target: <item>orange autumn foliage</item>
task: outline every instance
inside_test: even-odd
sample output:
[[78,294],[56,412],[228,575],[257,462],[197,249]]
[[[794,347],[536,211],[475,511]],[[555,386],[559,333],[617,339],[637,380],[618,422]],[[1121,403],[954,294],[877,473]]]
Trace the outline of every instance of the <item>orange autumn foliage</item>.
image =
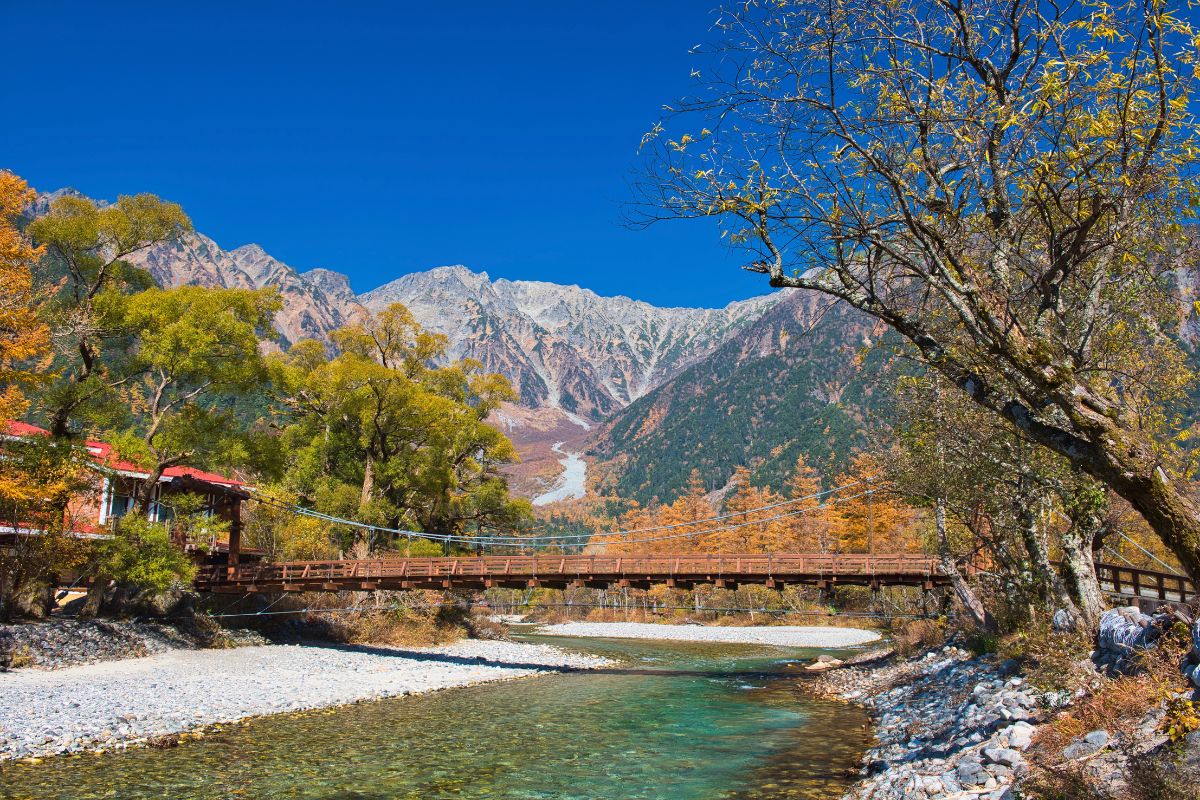
[[819,475],[800,458],[782,493],[752,484],[749,468],[737,468],[732,483],[736,487],[719,509],[711,502],[698,472],[692,472],[687,492],[669,504],[634,505],[617,520],[616,528],[624,534],[601,533],[591,538],[590,549],[612,553],[677,553],[866,552],[871,544],[877,552],[913,552],[920,549],[920,527],[917,512],[902,502],[889,486],[877,461],[866,455],[855,458],[849,471],[832,483],[836,486],[857,482],[856,486],[816,498],[823,490]]
[[[7,171],[0,171],[0,425],[23,414],[29,405],[22,390],[41,381],[38,368],[46,366],[37,362],[49,352],[49,330],[39,319],[31,269],[42,254],[42,250],[34,246],[17,226],[17,219],[35,195],[24,180]],[[27,501],[44,488],[31,481],[20,469],[11,466],[0,472],[0,499],[6,503]]]
[[23,413],[27,405],[21,388],[37,382],[37,375],[28,365],[30,361],[46,354],[49,347],[48,327],[38,319],[31,269],[43,253],[17,228],[16,221],[35,194],[24,180],[7,171],[0,171],[0,420],[11,420]]

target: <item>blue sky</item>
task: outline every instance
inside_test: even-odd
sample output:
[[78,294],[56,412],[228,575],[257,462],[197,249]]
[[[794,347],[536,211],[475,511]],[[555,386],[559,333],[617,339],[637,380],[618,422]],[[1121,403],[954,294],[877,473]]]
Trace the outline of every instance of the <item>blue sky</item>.
[[459,262],[497,277],[577,283],[603,294],[625,294],[659,304],[716,306],[768,290],[761,277],[743,274],[709,222],[664,224],[647,231],[629,231],[619,224],[640,137],[661,114],[661,106],[691,89],[689,47],[712,38],[710,5],[686,0],[584,2],[460,3],[106,3],[47,1],[3,4],[5,61],[11,73],[0,87],[0,97],[11,116],[0,129],[0,163],[44,190],[70,185],[96,198],[147,190],[181,203],[199,228],[227,248],[253,241],[296,268],[325,267],[348,273],[356,290],[365,291],[406,272]]

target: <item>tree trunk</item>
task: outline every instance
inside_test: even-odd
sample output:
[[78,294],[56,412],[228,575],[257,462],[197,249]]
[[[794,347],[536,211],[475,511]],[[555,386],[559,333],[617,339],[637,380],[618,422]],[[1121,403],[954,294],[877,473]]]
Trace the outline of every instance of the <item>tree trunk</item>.
[[1042,605],[1065,608],[1071,615],[1078,616],[1078,611],[1062,580],[1050,561],[1041,533],[1038,514],[1034,507],[1034,503],[1040,502],[1040,498],[1032,498],[1022,491],[1018,491],[1016,500],[1020,505],[1016,510],[1020,537],[1029,559],[1028,564],[1033,576],[1034,586]]
[[1173,482],[1159,466],[1153,466],[1140,474],[1118,475],[1116,479],[1108,480],[1102,475],[1092,473],[1109,484],[1141,514],[1179,561],[1184,570],[1193,580],[1200,581],[1200,513],[1184,487]]
[[109,586],[111,581],[106,578],[96,578],[89,587],[82,607],[78,616],[81,619],[92,619],[99,613],[104,595]]
[[[1033,441],[1061,455],[1128,501],[1144,518],[1192,579],[1200,582],[1200,510],[1187,493],[1186,487],[1169,477],[1137,422],[1121,418],[1120,410],[1079,386],[1070,386],[1048,393],[1047,399],[1062,409],[1070,419],[1069,427],[1059,427],[1039,420],[1026,404],[996,388],[975,371],[956,361],[918,319],[884,312],[868,303],[854,302],[855,306],[887,323],[913,342],[932,364],[980,406],[1008,420]],[[773,275],[771,285],[807,287],[806,281]],[[810,287],[833,294],[828,288]]]
[[990,632],[996,630],[995,620],[958,569],[950,552],[946,526],[945,502],[940,496],[935,502],[935,522],[937,534],[939,563],[942,570],[950,579],[956,595],[961,603],[968,611],[976,625]]
[[1083,535],[1074,528],[1061,537],[1063,575],[1068,591],[1071,595],[1085,624],[1090,628],[1095,628],[1107,605],[1096,576],[1091,544],[1091,536]]
[[366,506],[370,501],[372,496],[374,483],[373,466],[373,459],[369,453],[366,459],[363,479],[360,497],[360,506]]
[[153,500],[154,490],[163,473],[164,469],[160,464],[151,473],[147,478],[139,482],[137,491],[138,497],[136,508],[139,514],[148,518],[149,516],[149,507]]

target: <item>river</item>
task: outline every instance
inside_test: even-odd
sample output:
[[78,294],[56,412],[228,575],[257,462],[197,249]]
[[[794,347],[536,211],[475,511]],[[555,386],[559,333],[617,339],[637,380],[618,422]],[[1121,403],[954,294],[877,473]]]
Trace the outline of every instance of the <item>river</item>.
[[314,712],[268,717],[229,727],[169,750],[137,749],[98,756],[55,757],[40,764],[0,766],[0,797],[42,800],[232,798],[320,798],[324,800],[441,800],[445,798],[501,798],[505,800],[749,800],[839,798],[869,738],[865,713],[843,704],[808,699],[800,690],[797,663],[824,651],[746,645],[520,636],[619,659],[621,665],[606,670],[553,675]]
[[565,500],[582,499],[586,494],[586,481],[587,463],[578,453],[563,451],[564,442],[557,442],[551,448],[553,452],[564,456],[559,462],[563,469],[550,490],[533,498],[532,502],[535,507]]

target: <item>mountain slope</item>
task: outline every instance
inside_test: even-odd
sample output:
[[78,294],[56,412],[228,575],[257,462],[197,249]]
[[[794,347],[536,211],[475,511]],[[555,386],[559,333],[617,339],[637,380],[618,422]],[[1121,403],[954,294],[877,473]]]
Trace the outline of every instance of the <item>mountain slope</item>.
[[661,308],[625,297],[602,297],[587,289],[541,282],[494,280],[459,265],[407,275],[360,297],[367,309],[377,310],[397,301],[407,306],[424,327],[445,334],[450,340],[450,358],[477,358],[487,369],[508,375],[526,406],[559,408],[595,421],[633,402],[688,365],[702,359],[781,300],[777,294],[730,304],[723,309]]
[[873,384],[887,355],[874,345],[875,330],[862,315],[841,304],[829,308],[827,299],[796,291],[711,354],[615,415],[593,440],[590,453],[600,461],[601,491],[645,503],[655,497],[668,502],[684,490],[691,470],[698,468],[707,486],[715,489],[725,484],[738,465],[751,466],[756,482],[779,486],[800,455],[827,475],[838,471],[854,447],[865,445],[867,412],[879,402]]

